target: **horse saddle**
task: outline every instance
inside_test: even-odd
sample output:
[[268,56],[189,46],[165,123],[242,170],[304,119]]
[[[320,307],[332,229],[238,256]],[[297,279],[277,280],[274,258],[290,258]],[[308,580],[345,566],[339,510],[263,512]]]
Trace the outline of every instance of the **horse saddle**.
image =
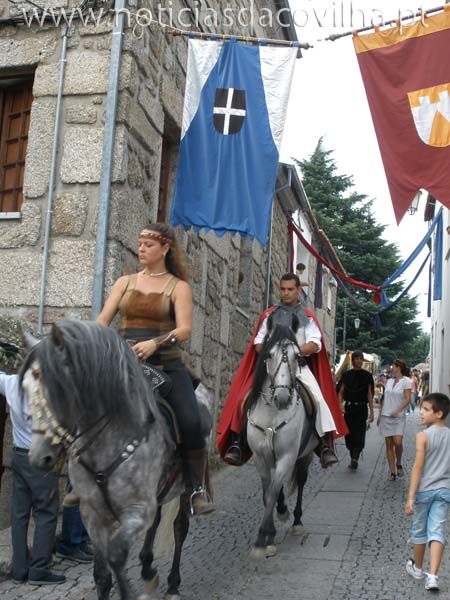
[[307,416],[312,419],[316,417],[317,409],[316,403],[308,388],[297,378],[296,380],[297,390],[302,400]]
[[172,388],[172,382],[169,376],[165,374],[162,370],[152,365],[143,362],[142,367],[144,374],[149,381],[153,391],[157,390],[161,397],[166,398],[170,392]]
[[158,408],[162,416],[166,421],[170,431],[171,437],[177,446],[181,445],[182,441],[181,435],[176,415],[172,408],[166,400],[162,397],[157,392],[155,396]]

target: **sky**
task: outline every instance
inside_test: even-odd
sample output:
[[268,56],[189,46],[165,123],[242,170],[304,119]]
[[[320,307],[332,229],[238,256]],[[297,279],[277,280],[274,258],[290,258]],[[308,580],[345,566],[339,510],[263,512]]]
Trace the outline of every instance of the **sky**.
[[[361,0],[352,2],[345,0],[290,0],[291,9],[298,24],[297,31],[299,41],[312,43],[314,48],[302,51],[303,56],[296,64],[281,152],[281,160],[289,163],[291,156],[300,159],[308,158],[314,150],[320,137],[323,136],[325,149],[333,151],[338,173],[353,176],[356,191],[374,200],[374,213],[378,222],[388,225],[384,237],[391,242],[397,242],[402,257],[406,259],[426,233],[428,227],[423,218],[426,194],[422,195],[419,211],[413,216],[406,214],[398,227],[395,220],[380,154],[351,36],[335,41],[316,41],[326,37],[331,33],[339,33],[363,27],[363,17],[366,25],[370,25],[373,17],[388,20],[398,17],[399,13],[409,17],[412,11],[440,6],[439,0],[423,0],[421,5],[412,1],[386,0]],[[410,295],[417,296],[419,308],[418,321],[422,322],[424,331],[429,332],[431,320],[426,317],[428,284],[427,267],[411,289]],[[404,276],[404,283],[410,283],[423,259],[413,263]],[[369,273],[366,280],[371,283]]]

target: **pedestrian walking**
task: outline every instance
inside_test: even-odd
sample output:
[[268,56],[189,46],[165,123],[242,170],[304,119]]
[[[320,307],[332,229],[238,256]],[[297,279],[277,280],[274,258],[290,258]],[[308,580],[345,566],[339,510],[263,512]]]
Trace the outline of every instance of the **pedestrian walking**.
[[[21,398],[18,375],[9,375],[0,371],[0,394],[6,397],[10,412],[13,434],[13,448],[11,465],[12,475],[11,526],[12,552],[12,576],[15,583],[23,583],[27,581],[34,586],[61,584],[65,582],[65,576],[49,571],[56,530],[59,499],[58,492],[58,479],[56,473],[43,473],[29,464],[28,454],[31,446],[32,428],[26,400]],[[34,518],[35,526],[31,556],[28,551],[27,536],[31,512]]]
[[405,361],[396,358],[391,366],[392,376],[386,383],[384,397],[382,401],[377,422],[381,435],[385,438],[386,450],[386,454],[390,472],[388,480],[395,481],[396,476],[404,477],[404,470],[402,465],[403,443],[403,438],[406,422],[405,410],[410,403],[411,385],[410,379],[406,376],[407,368]]
[[365,439],[367,427],[367,421],[373,422],[374,418],[374,407],[373,403],[374,387],[374,382],[372,374],[368,371],[362,368],[364,357],[362,351],[356,351],[352,353],[352,368],[344,373],[338,386],[339,398],[343,414],[349,430],[349,434],[345,436],[345,440],[346,446],[350,454],[351,461],[349,467],[353,470],[358,469],[358,461],[361,453],[365,445]]
[[[450,431],[444,421],[450,411],[450,400],[446,395],[439,393],[431,393],[424,397],[420,409],[421,422],[428,427],[417,434],[415,460],[411,475],[408,498],[405,508],[406,515],[412,516],[412,540],[414,547],[414,558],[407,559],[406,570],[414,579],[425,579],[425,590],[437,591],[439,587],[438,573],[445,543],[445,529],[450,503]],[[424,557],[427,543],[429,547],[429,573],[424,573],[423,568]]]

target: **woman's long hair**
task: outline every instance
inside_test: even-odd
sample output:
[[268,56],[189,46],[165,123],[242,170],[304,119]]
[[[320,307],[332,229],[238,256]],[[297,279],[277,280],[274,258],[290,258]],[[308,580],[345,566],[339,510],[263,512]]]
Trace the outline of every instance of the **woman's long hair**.
[[166,261],[166,267],[168,271],[180,279],[185,281],[189,281],[190,277],[185,253],[181,247],[175,233],[175,231],[169,224],[157,222],[146,225],[145,229],[158,232],[163,236],[170,240],[170,247],[165,259]]

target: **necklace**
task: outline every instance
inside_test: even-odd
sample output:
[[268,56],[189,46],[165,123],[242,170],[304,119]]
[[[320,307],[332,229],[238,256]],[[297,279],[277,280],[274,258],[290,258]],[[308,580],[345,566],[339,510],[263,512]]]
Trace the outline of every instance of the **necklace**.
[[141,272],[144,274],[150,277],[156,277],[164,275],[168,273],[168,271],[166,270],[162,272],[158,273],[150,273],[145,270]]

